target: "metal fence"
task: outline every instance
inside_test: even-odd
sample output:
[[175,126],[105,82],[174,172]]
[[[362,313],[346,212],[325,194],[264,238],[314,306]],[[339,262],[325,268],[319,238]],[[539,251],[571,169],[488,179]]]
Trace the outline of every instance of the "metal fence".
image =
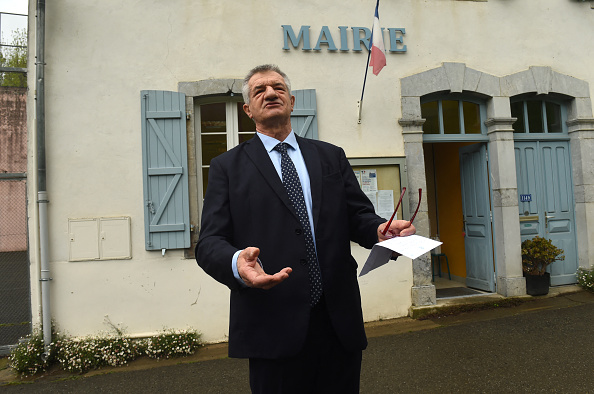
[[27,219],[27,180],[26,176],[27,166],[26,87],[0,86],[0,354],[7,354],[13,345],[17,344],[20,338],[31,333],[30,267],[28,254]]
[[0,179],[0,354],[5,354],[9,352],[11,347],[18,343],[19,339],[31,333],[31,310],[29,261],[27,247],[27,235],[26,226],[27,222],[26,207],[26,179]]

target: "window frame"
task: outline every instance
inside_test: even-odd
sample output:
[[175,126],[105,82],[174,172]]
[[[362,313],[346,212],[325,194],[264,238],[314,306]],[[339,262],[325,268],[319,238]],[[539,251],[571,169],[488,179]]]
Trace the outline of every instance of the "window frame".
[[[202,127],[200,107],[203,105],[225,103],[225,110],[227,151],[238,145],[240,140],[240,134],[247,134],[247,132],[240,132],[238,118],[239,112],[238,103],[244,103],[242,95],[227,96],[199,97],[195,97],[193,101],[195,118],[194,132],[195,136],[195,150],[197,178],[198,200],[199,212],[202,212],[205,189],[203,171],[211,166],[203,164],[202,143]],[[207,133],[213,135],[219,135],[223,132]],[[253,133],[256,132],[254,127]]]
[[[186,108],[188,153],[189,187],[191,242],[192,246],[185,250],[185,258],[194,258],[194,248],[198,240],[201,224],[203,204],[204,182],[202,171],[202,149],[201,138],[200,105],[212,103],[229,101],[236,102],[243,102],[242,89],[243,79],[210,79],[206,80],[178,82],[178,92],[186,95]],[[302,137],[318,139],[316,89],[297,89],[290,92],[296,97],[295,106],[291,119],[296,121],[298,130],[304,131]],[[232,142],[233,146],[239,144],[239,133],[231,138],[238,138]]]
[[[567,121],[567,100],[549,95],[523,95],[510,97],[510,113],[512,104],[520,102],[523,102],[524,124],[524,132],[516,132],[514,129],[514,140],[520,141],[533,140],[569,140]],[[529,120],[527,115],[527,102],[541,102],[541,110],[544,133],[532,133],[528,131]],[[548,132],[546,105],[548,103],[559,105],[560,109],[560,115],[561,133],[554,133]]]
[[[480,98],[475,97],[462,93],[441,93],[428,95],[421,97],[420,103],[422,108],[423,104],[437,101],[438,105],[438,116],[439,134],[430,134],[423,132],[423,142],[454,141],[488,141],[487,130],[485,123],[487,116],[487,111],[485,101]],[[443,108],[442,101],[458,101],[458,111],[460,127],[460,133],[454,134],[446,134],[444,131]],[[464,101],[479,105],[479,119],[481,134],[473,133],[465,133],[463,105]]]

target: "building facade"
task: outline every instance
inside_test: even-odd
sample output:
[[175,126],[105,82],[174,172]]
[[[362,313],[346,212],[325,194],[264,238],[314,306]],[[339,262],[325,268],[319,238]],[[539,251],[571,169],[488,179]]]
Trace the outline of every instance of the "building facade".
[[[342,146],[365,190],[382,213],[392,210],[403,186],[407,189],[398,218],[409,219],[419,202],[418,188],[423,191],[415,224],[420,235],[442,239],[441,252],[448,256],[450,276],[462,286],[510,296],[526,294],[521,265],[520,241],[540,234],[564,249],[566,259],[551,266],[552,285],[574,284],[576,268],[594,266],[594,180],[592,92],[594,55],[588,50],[594,39],[594,5],[588,1],[563,0],[483,1],[447,0],[401,0],[381,2],[379,12],[388,65],[376,76],[369,73],[361,102],[375,2],[231,2],[209,1],[84,2],[64,0],[45,5],[45,157],[47,168],[47,224],[39,223],[38,194],[35,89],[28,90],[29,236],[33,321],[39,323],[42,317],[40,276],[42,233],[47,231],[50,284],[51,316],[61,331],[78,337],[108,330],[110,321],[136,336],[149,335],[165,328],[195,328],[208,343],[226,340],[229,290],[200,271],[192,254],[199,232],[201,202],[207,184],[209,159],[254,135],[254,124],[242,114],[241,80],[250,68],[263,63],[276,63],[289,75],[297,101],[293,126],[296,133]],[[437,301],[430,254],[414,260],[401,258],[359,278],[366,321],[405,316],[411,306],[433,304]],[[29,18],[29,86],[35,86],[35,18]],[[362,268],[369,252],[353,244],[353,254]],[[36,1],[30,1],[30,15],[35,15]]]

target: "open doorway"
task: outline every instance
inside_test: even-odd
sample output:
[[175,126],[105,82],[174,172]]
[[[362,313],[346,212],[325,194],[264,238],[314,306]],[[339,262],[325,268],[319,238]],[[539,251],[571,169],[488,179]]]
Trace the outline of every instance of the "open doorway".
[[[493,287],[478,284],[474,281],[477,263],[484,272],[479,275],[493,277],[493,269],[492,247],[487,248],[491,250],[479,249],[478,253],[472,250],[473,234],[467,234],[468,225],[465,221],[465,211],[463,201],[463,181],[461,177],[460,151],[471,150],[484,144],[477,144],[473,142],[445,142],[441,143],[423,143],[427,186],[427,198],[431,237],[438,237],[443,243],[440,250],[432,256],[432,269],[433,283],[436,288],[437,298],[446,298],[479,295],[494,291]],[[490,246],[492,241],[489,221],[488,237]],[[481,192],[486,194],[488,203],[488,185]],[[474,196],[474,192],[469,193]]]

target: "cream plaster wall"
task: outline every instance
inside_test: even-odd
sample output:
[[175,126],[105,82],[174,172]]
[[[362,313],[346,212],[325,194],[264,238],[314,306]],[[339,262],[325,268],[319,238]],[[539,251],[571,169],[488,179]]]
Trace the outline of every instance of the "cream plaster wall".
[[[401,116],[399,79],[439,66],[443,62],[461,62],[474,69],[500,77],[539,65],[590,82],[591,97],[594,93],[593,56],[589,50],[594,39],[594,12],[588,3],[553,0],[490,0],[486,2],[443,0],[402,0],[382,3],[380,9],[381,26],[406,28],[407,54],[387,54],[387,67],[376,77],[369,71],[361,125],[357,124],[357,102],[360,97],[367,54],[354,52],[304,51],[297,49],[283,51],[282,24],[291,25],[297,33],[301,25],[310,25],[312,48],[323,25],[328,25],[337,46],[341,45],[338,26],[371,26],[374,2],[345,1],[223,1],[217,0],[89,1],[63,0],[46,4],[46,121],[49,206],[52,313],[61,328],[76,336],[106,330],[105,315],[134,335],[163,329],[192,327],[201,331],[208,342],[226,339],[229,291],[202,273],[193,260],[184,260],[182,251],[168,251],[165,256],[144,250],[143,210],[140,126],[140,91],[144,89],[177,90],[177,82],[209,79],[240,78],[254,65],[275,62],[291,77],[294,89],[313,88],[317,90],[319,138],[343,147],[349,157],[403,156],[404,150],[401,129],[397,121]],[[132,220],[132,260],[68,263],[68,217],[130,216]],[[411,260],[385,266],[361,279],[365,319],[372,320],[406,315],[410,302]],[[29,204],[33,273],[38,269],[36,199],[32,179]],[[30,114],[30,170],[35,168],[34,120]],[[362,266],[367,253],[358,247],[353,252]],[[38,287],[33,287],[34,310],[38,310]]]

